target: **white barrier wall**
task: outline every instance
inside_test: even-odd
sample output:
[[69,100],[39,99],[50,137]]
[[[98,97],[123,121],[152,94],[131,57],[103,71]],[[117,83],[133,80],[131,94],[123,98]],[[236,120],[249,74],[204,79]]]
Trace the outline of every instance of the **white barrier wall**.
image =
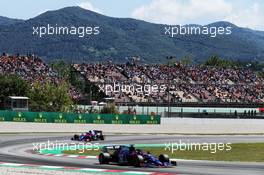
[[87,132],[87,130],[94,129],[102,130],[107,133],[121,133],[125,134],[134,133],[145,134],[143,133],[159,134],[163,133],[192,134],[264,134],[264,119],[221,119],[181,118],[161,118],[161,125],[140,125],[100,124],[70,124],[48,123],[38,123],[6,122],[0,122],[0,133],[4,133],[35,132],[59,132],[63,133],[68,132],[74,132],[78,133]]

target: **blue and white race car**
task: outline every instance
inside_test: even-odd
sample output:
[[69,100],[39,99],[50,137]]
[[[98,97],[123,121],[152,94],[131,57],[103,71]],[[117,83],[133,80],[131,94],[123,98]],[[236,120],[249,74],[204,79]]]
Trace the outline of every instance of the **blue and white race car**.
[[102,147],[102,151],[99,155],[99,163],[102,164],[116,163],[122,165],[129,165],[137,167],[165,167],[176,166],[178,162],[174,161],[171,161],[168,156],[169,155],[163,154],[159,155],[159,157],[157,157],[153,155],[148,152],[145,152],[139,149],[137,149],[132,145],[126,146],[128,145],[116,145],[112,146],[106,146]]

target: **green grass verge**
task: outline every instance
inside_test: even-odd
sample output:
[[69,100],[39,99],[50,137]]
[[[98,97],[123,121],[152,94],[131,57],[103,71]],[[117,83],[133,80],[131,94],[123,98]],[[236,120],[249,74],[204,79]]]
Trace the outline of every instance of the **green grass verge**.
[[[169,149],[165,150],[165,147],[145,147],[141,149],[149,151],[154,155],[167,154],[172,158],[182,159],[203,160],[224,161],[231,161],[252,162],[264,162],[264,143],[236,143],[230,145],[232,150],[228,151],[225,150],[221,151],[219,150],[215,152],[217,153],[213,153],[212,149],[210,150],[205,151],[199,150],[188,150],[184,151],[178,150],[173,152],[168,150]],[[67,150],[62,152],[65,154],[69,154],[88,155],[99,155],[100,151],[100,150],[94,151],[96,150]]]

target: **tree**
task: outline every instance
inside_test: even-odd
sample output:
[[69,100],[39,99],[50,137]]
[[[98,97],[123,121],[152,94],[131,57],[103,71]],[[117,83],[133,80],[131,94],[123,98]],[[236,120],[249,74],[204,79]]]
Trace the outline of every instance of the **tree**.
[[173,56],[168,56],[167,58],[166,56],[167,61],[167,65],[170,65],[168,66],[173,65],[177,62],[177,58]]
[[29,92],[30,88],[30,85],[24,80],[18,76],[16,75],[0,75],[0,104],[4,102],[5,98],[9,96],[27,96]]
[[71,69],[71,65],[62,60],[56,60],[52,62],[51,65],[52,69],[56,71],[59,75],[59,76],[65,78],[63,79],[68,79],[68,78],[70,74]]
[[193,60],[192,60],[191,56],[184,56],[184,57],[180,59],[180,63],[183,65],[187,65],[185,66],[192,64]]
[[238,61],[223,59],[221,59],[218,55],[214,55],[210,57],[205,63],[206,66],[210,66],[220,68],[226,68],[237,67],[241,66],[241,63]]
[[69,81],[71,85],[72,85],[78,89],[83,93],[85,93],[84,88],[85,90],[85,77],[81,77],[83,76],[78,72],[77,72],[71,65],[69,74],[68,78],[69,76]]
[[119,112],[116,107],[114,103],[110,103],[108,104],[101,109],[101,113],[104,114],[119,114]]
[[67,63],[62,60],[59,60],[55,61],[51,64],[52,68],[58,72],[59,76],[60,76],[67,80],[69,83],[70,84],[76,88],[83,94],[84,94],[84,99],[89,99],[89,101],[94,100],[99,100],[105,97],[105,95],[103,92],[99,92],[99,88],[93,83],[89,81],[87,81],[85,76],[81,75],[79,72],[74,69],[75,68],[68,63]]
[[264,78],[264,70],[262,71],[257,72],[257,75],[262,78]]
[[64,83],[58,84],[60,85],[55,85],[49,82],[42,84],[39,82],[35,82],[37,83],[34,83],[31,91],[29,96],[30,98],[30,106],[31,110],[36,111],[48,111],[65,112],[69,111],[70,108],[73,103],[68,93],[69,89],[68,84]]
[[72,85],[78,89],[83,92],[84,87],[83,83],[84,81],[83,77],[81,77],[79,73],[68,63],[62,60],[57,60],[51,63],[51,67],[58,73],[58,75],[67,81]]
[[219,66],[221,64],[221,60],[219,56],[215,55],[211,56],[205,63],[206,66]]

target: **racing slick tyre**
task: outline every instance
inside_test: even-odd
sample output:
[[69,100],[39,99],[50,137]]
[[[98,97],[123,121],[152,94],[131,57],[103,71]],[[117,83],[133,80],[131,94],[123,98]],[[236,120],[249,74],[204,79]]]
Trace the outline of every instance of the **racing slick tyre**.
[[169,163],[170,162],[169,157],[169,156],[165,154],[161,154],[159,157],[160,162],[165,163],[163,162],[168,162]]
[[101,140],[105,140],[105,139],[104,135],[102,135],[98,138]]
[[174,160],[172,161],[169,162],[174,166],[177,166],[177,161]]
[[72,140],[79,140],[79,135],[75,134],[73,137],[73,138],[70,139]]
[[143,162],[144,162],[144,158],[140,155],[136,155],[133,159],[132,161],[134,162],[132,162],[133,166],[137,167],[141,167]]
[[109,153],[100,153],[99,158],[99,163],[102,164],[109,164],[110,159],[111,157]]

